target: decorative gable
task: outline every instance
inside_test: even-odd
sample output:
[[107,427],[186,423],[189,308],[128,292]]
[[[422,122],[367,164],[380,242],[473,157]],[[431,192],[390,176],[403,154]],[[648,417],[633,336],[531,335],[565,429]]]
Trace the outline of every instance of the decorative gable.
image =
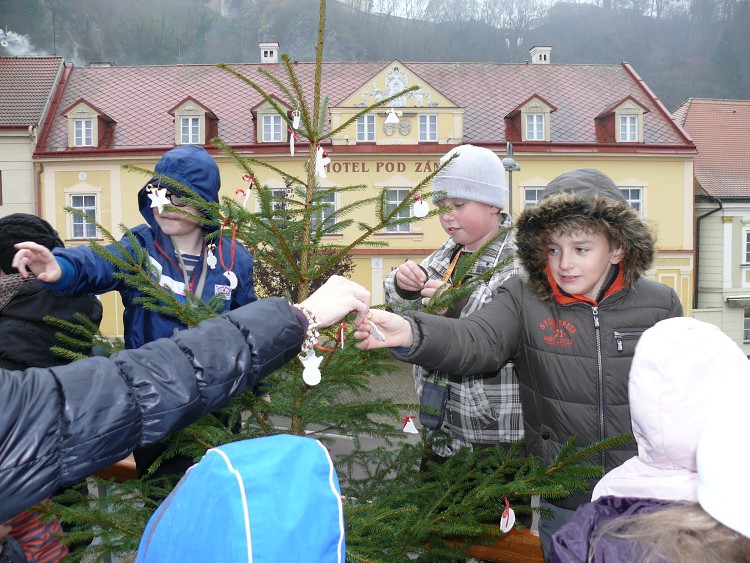
[[644,143],[643,130],[644,114],[650,112],[633,97],[629,96],[622,100],[608,106],[595,117],[595,124],[597,141],[601,143]]
[[518,142],[551,142],[551,113],[558,109],[541,96],[534,94],[516,107],[504,117],[506,129],[505,133],[508,140]]
[[211,138],[218,136],[218,118],[214,113],[191,97],[188,97],[167,112],[173,116],[175,125],[174,140],[174,145],[185,145],[192,144],[203,145],[208,144]]
[[[396,59],[377,74],[335,106],[330,108],[332,130],[352,120],[333,139],[333,145],[350,144],[366,141],[382,145],[413,145],[421,143],[458,144],[463,140],[463,122],[464,108],[458,106]],[[400,92],[415,86],[414,90],[404,93],[371,112],[356,116],[362,109],[396,95]]]
[[113,134],[116,121],[92,104],[87,102],[83,99],[79,99],[60,114],[68,120],[68,148],[105,148],[109,146]]

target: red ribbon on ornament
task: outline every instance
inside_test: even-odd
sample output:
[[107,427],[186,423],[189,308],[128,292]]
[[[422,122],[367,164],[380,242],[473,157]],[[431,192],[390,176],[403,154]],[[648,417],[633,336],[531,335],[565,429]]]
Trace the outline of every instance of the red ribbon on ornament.
[[293,137],[296,142],[300,142],[301,139],[298,133],[293,129],[289,127],[288,128],[288,132],[290,136],[294,136]]
[[334,346],[335,347],[331,348],[325,347],[321,345],[315,344],[314,347],[322,351],[329,352],[334,352],[336,347],[341,343],[342,350],[345,340],[345,330],[348,326],[346,321],[342,321],[337,330],[336,333],[337,334]]

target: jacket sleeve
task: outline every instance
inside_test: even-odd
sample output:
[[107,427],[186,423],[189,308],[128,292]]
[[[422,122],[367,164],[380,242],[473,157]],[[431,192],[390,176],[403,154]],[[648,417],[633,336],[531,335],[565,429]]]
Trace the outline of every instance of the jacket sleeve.
[[[57,282],[44,284],[46,287],[59,295],[72,295],[82,293],[93,293],[100,294],[119,289],[121,282],[114,276],[116,269],[114,265],[87,246],[68,248],[57,248],[52,251],[62,270],[62,276]],[[124,238],[119,242],[131,256],[136,256],[129,239]],[[114,244],[103,247],[108,251],[117,255],[122,254]]]
[[422,366],[426,369],[437,369],[460,376],[497,371],[509,360],[518,354],[523,335],[523,319],[518,293],[522,288],[520,278],[512,278],[499,288],[497,296],[482,308],[464,318],[456,319],[419,312],[407,312],[405,315],[412,325],[414,343],[409,350],[396,349],[392,353],[399,359]]
[[51,369],[32,368],[24,372],[0,370],[0,505],[0,521],[4,521],[35,504],[62,486],[77,482],[96,471],[119,461],[135,448],[154,444],[168,433],[191,423],[204,413],[222,407],[230,396],[245,391],[298,353],[303,337],[302,326],[286,301],[280,298],[270,298],[247,305],[218,318],[206,320],[196,328],[180,332],[170,339],[161,339],[134,350],[125,350],[108,358],[94,357]]

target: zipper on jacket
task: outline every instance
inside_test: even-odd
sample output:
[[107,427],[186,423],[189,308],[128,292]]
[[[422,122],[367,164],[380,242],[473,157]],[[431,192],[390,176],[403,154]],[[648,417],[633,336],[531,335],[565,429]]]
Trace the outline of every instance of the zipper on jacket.
[[[598,397],[599,435],[601,441],[605,438],[604,394],[603,364],[602,359],[601,334],[600,323],[598,313],[598,307],[592,307],[593,318],[595,331],[596,348],[597,352],[598,386]],[[603,451],[600,455],[602,468],[605,473],[607,472],[605,461],[606,456]]]
[[624,332],[614,331],[614,337],[616,341],[617,345],[617,351],[622,353],[623,349],[623,340],[638,340],[643,333],[642,331],[630,331]]

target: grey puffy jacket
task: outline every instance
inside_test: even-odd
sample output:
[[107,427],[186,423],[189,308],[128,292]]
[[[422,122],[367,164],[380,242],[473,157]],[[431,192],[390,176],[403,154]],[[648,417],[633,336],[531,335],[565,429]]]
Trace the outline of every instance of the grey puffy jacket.
[[270,298],[241,307],[221,317],[204,321],[196,328],[178,333],[170,339],[161,339],[134,350],[127,350],[106,358],[87,358],[62,367],[21,371],[0,370],[0,522],[4,522],[63,486],[74,483],[124,458],[135,448],[154,444],[170,432],[191,423],[204,413],[224,406],[230,396],[247,390],[298,353],[303,337],[303,327],[285,299]]

